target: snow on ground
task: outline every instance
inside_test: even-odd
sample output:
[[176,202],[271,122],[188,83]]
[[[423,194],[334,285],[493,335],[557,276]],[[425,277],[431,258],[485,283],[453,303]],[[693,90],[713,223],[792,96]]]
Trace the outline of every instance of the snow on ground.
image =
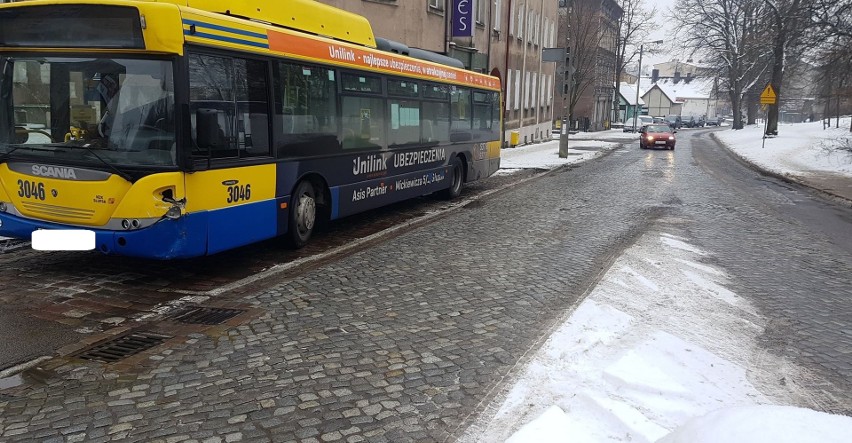
[[[569,149],[567,158],[559,158],[559,139],[546,142],[515,147],[501,150],[501,166],[498,174],[510,174],[519,169],[551,169],[563,165],[585,161],[601,155],[600,151]],[[583,147],[592,148],[612,148],[617,147],[618,143],[600,141],[576,140],[569,140],[569,148]]]
[[[766,323],[746,299],[726,288],[726,272],[704,262],[710,254],[690,244],[688,239],[661,232],[650,232],[619,257],[590,295],[546,336],[540,349],[517,367],[517,374],[462,437],[460,442],[569,442],[573,443],[619,441],[675,443],[735,442],[810,443],[847,442],[852,434],[852,418],[811,411],[812,402],[805,385],[815,377],[805,369],[763,351],[756,343]],[[779,137],[767,140],[766,148],[761,148],[762,127],[715,133],[734,151],[762,167],[778,172],[828,171],[852,176],[851,160],[822,148],[823,144],[849,136],[847,118],[844,131],[822,130],[821,123],[781,125]],[[502,150],[504,168],[552,168],[558,166],[558,141]],[[606,146],[588,140],[635,140],[635,134],[612,131],[571,135],[572,147]],[[570,163],[587,159],[582,152],[564,161]]]
[[[765,323],[745,299],[724,288],[727,278],[724,272],[701,262],[708,254],[689,244],[687,239],[651,231],[618,259],[591,294],[556,328],[510,386],[462,438],[461,442],[569,442],[574,443],[615,441],[680,443],[701,441],[796,442],[845,442],[852,433],[852,418],[828,415],[802,408],[779,409],[779,405],[808,405],[808,394],[795,382],[810,377],[802,370],[763,352],[756,343]],[[784,430],[782,439],[766,440],[768,428]],[[725,438],[696,440],[696,432],[719,435]],[[720,423],[725,429],[711,429]]]
[[[777,173],[803,176],[816,173],[835,173],[852,177],[852,153],[828,149],[845,139],[848,143],[852,143],[852,135],[849,130],[850,126],[850,117],[840,118],[840,128],[833,127],[824,129],[821,121],[816,122],[779,125],[779,136],[767,138],[763,147],[763,125],[751,125],[741,130],[716,131],[715,136],[735,152],[757,165]],[[832,120],[833,126],[836,120]]]
[[[810,404],[807,390],[797,382],[811,377],[806,370],[762,351],[755,343],[765,323],[748,301],[726,288],[726,273],[702,261],[710,254],[691,245],[688,239],[651,231],[618,258],[592,293],[545,337],[543,346],[518,369],[518,374],[459,441],[464,442],[569,442],[574,443],[620,441],[674,443],[744,442],[757,443],[820,443],[847,442],[852,434],[852,418],[821,413],[806,408]],[[731,149],[760,166],[781,173],[803,174],[818,170],[852,175],[852,161],[843,154],[827,152],[817,140],[837,140],[848,135],[849,119],[840,121],[845,130],[822,130],[821,122],[780,126],[780,136],[768,140],[762,149],[762,126],[714,133]],[[637,134],[614,130],[569,135],[569,157],[558,158],[559,140],[501,150],[501,175],[525,168],[544,169],[585,161],[637,138]]]

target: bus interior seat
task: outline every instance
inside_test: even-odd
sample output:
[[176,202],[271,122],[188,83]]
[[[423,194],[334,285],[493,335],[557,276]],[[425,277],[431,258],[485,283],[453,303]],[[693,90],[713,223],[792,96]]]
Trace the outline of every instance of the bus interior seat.
[[268,116],[265,114],[249,114],[249,123],[251,131],[251,143],[254,148],[266,149],[270,146],[269,137]]
[[431,120],[422,120],[422,134],[421,141],[426,142],[432,142],[434,139],[434,128],[433,124]]
[[319,126],[318,120],[314,115],[308,114],[286,114],[282,116],[283,122],[283,130],[285,134],[297,134],[314,133],[318,132]]

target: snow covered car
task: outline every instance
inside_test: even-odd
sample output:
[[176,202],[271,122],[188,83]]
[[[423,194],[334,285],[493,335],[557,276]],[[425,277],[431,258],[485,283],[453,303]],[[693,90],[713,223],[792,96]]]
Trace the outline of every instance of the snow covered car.
[[658,147],[666,148],[670,150],[674,150],[676,142],[676,139],[674,135],[677,131],[673,130],[667,125],[647,125],[640,130],[639,144],[641,149],[646,149]]

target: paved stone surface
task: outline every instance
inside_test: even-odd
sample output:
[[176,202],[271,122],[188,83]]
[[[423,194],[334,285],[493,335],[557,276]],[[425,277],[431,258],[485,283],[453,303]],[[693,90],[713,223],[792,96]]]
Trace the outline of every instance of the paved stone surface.
[[[764,338],[767,350],[813,369],[813,404],[820,409],[852,414],[852,250],[837,233],[849,231],[850,211],[820,202],[799,189],[781,186],[739,165],[715,144],[683,136],[677,151],[641,151],[631,146],[599,160],[572,167],[463,208],[438,221],[299,275],[289,276],[272,286],[222,296],[257,310],[251,320],[181,335],[122,364],[104,364],[68,358],[45,363],[38,379],[4,391],[0,401],[0,439],[52,441],[171,441],[424,442],[452,441],[537,344],[571,310],[624,247],[654,223],[665,223],[669,231],[714,254],[716,265],[730,273],[734,291],[754,302],[771,321]],[[803,216],[817,212],[832,219],[815,225],[801,222]]]
[[[281,264],[316,256],[405,221],[458,204],[426,196],[336,221],[324,227],[307,247],[299,250],[288,249],[278,240],[267,241],[210,257],[169,262],[149,261],[123,257],[107,257],[97,252],[38,252],[26,247],[5,248],[7,240],[0,241],[0,299],[4,309],[0,316],[0,337],[14,337],[22,324],[39,332],[16,340],[4,340],[0,348],[0,370],[43,355],[52,355],[57,348],[83,339],[87,336],[132,323],[135,318],[149,315],[151,310],[172,303],[187,295],[203,295],[222,286]],[[471,198],[532,176],[536,171],[525,171],[511,176],[498,176],[472,183],[466,187],[464,197]],[[253,289],[249,285],[231,291],[231,297]]]

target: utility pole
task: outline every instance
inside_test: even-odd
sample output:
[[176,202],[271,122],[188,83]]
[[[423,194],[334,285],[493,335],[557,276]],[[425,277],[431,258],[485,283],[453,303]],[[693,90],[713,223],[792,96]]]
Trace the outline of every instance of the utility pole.
[[[644,45],[645,43],[641,43],[640,46],[638,67],[636,89],[636,98],[634,116],[633,130],[638,132],[639,128],[637,126],[638,120],[638,116],[641,111],[641,106],[639,105],[640,89],[642,61]],[[659,44],[663,43],[663,40],[658,40],[656,41],[646,43],[648,44]]]
[[571,122],[570,107],[570,103],[573,86],[573,77],[574,71],[570,49],[570,36],[566,40],[566,47],[564,57],[563,92],[563,121],[561,127],[559,150],[559,158],[567,158],[568,154],[568,142],[569,137],[568,128]]

